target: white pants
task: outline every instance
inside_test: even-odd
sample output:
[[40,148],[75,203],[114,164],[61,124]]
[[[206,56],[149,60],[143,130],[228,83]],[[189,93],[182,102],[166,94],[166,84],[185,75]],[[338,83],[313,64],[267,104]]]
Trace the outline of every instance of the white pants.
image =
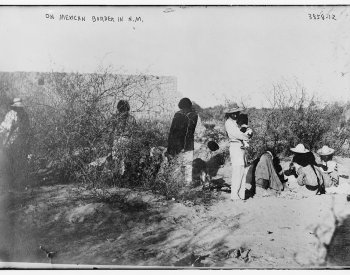
[[184,181],[186,185],[191,183],[192,181],[192,171],[193,155],[193,151],[185,151],[187,152],[182,152],[180,157],[181,163],[181,168],[182,174],[184,178]]
[[246,170],[244,166],[244,152],[241,148],[241,143],[239,142],[231,142],[230,145],[230,155],[232,167],[231,191],[231,199],[245,199],[245,170]]

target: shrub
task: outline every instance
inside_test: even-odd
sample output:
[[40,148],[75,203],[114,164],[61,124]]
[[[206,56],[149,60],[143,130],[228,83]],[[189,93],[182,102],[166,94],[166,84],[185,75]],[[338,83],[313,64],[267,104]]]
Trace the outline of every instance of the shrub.
[[250,156],[256,157],[266,148],[271,147],[275,149],[276,153],[284,155],[289,154],[289,149],[299,143],[302,143],[311,150],[315,150],[325,144],[331,145],[337,148],[342,147],[346,133],[343,131],[340,135],[337,129],[341,111],[341,107],[336,104],[324,106],[321,102],[319,102],[313,97],[309,98],[302,86],[297,83],[293,89],[285,85],[275,85],[273,89],[272,97],[270,98],[271,108],[256,110],[251,110],[250,117],[250,124],[254,131],[254,136],[250,143],[251,146],[249,150]]
[[[40,79],[45,78],[45,85],[39,85],[35,84],[37,73],[25,73],[1,74],[0,85],[1,107],[0,105],[1,114],[7,112],[2,107],[3,102],[12,100],[15,91],[16,95],[23,98],[27,106],[31,120],[31,125],[33,130],[31,168],[32,172],[45,171],[45,178],[50,176],[52,181],[58,181],[62,182],[75,180],[79,180],[97,185],[103,182],[109,182],[111,175],[107,168],[103,170],[97,167],[93,168],[87,164],[110,153],[109,140],[110,130],[108,126],[109,117],[116,111],[116,103],[121,99],[129,100],[132,104],[132,110],[136,115],[145,113],[149,116],[161,110],[166,109],[166,105],[158,95],[159,105],[154,106],[150,109],[150,102],[155,102],[151,97],[158,93],[165,80],[156,77],[143,75],[135,76],[126,76],[112,74],[107,70],[100,73],[88,74],[46,73],[42,74]],[[130,147],[131,155],[128,161],[132,168],[137,160],[152,146],[164,143],[168,125],[168,121],[148,121],[142,120],[135,134],[135,143]],[[24,89],[26,94],[20,94]]]
[[163,166],[161,171],[158,174],[154,182],[150,183],[150,188],[156,192],[165,196],[168,200],[173,198],[178,199],[183,195],[184,187],[184,181],[182,176],[181,165],[179,158],[174,158],[170,162]]

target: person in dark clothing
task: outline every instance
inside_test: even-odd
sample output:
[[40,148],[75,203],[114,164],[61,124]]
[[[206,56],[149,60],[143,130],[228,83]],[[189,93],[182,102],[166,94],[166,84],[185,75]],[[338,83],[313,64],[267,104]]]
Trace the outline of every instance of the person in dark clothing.
[[182,98],[179,102],[178,106],[180,109],[180,111],[176,112],[172,121],[168,139],[168,143],[167,152],[170,157],[180,156],[182,164],[182,170],[185,178],[185,182],[188,184],[192,182],[192,167],[194,144],[194,134],[196,127],[198,119],[198,115],[193,109],[191,100],[187,98]]
[[3,154],[1,169],[6,176],[6,182],[13,187],[19,187],[27,178],[27,159],[30,148],[31,135],[29,117],[20,98],[15,98],[12,105],[10,107],[11,110],[7,113],[4,120],[0,126],[0,135],[1,139],[0,150]]

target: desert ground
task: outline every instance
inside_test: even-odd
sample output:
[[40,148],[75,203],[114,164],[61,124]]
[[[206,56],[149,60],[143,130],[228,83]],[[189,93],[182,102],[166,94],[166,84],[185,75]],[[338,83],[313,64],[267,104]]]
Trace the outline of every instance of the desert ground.
[[[108,265],[131,266],[207,267],[246,268],[311,268],[349,266],[350,262],[348,252],[350,248],[349,229],[347,217],[350,213],[350,202],[346,199],[350,189],[350,180],[342,177],[339,188],[329,189],[327,194],[319,196],[305,192],[297,184],[292,175],[288,181],[288,188],[278,197],[267,197],[253,198],[243,201],[231,201],[229,192],[214,190],[203,191],[201,187],[192,190],[187,196],[187,200],[165,199],[161,196],[150,192],[116,188],[110,188],[110,201],[99,201],[89,192],[72,184],[31,187],[19,192],[2,192],[1,199],[3,211],[2,222],[6,218],[9,222],[7,241],[10,245],[11,254],[3,255],[2,261],[23,262],[31,263]],[[341,175],[350,175],[350,159],[336,157]],[[224,179],[226,183],[230,182],[231,170],[229,161],[218,170],[218,176]],[[282,166],[287,167],[289,162],[283,161]]]

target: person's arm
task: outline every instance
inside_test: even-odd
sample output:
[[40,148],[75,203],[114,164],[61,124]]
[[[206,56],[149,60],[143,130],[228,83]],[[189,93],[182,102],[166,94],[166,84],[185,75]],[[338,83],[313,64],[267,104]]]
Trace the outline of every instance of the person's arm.
[[244,140],[248,141],[249,140],[249,136],[245,133],[241,132],[237,126],[235,121],[228,119],[225,123],[225,127],[229,137],[231,140],[231,138],[239,140]]
[[250,140],[252,138],[253,134],[253,130],[249,127],[247,127],[247,129],[245,133],[246,133]]
[[180,116],[179,118],[178,114],[175,114],[172,121],[169,133],[169,139],[173,134],[173,133],[179,129]]
[[179,127],[181,123],[181,118],[179,114],[177,113],[176,113],[173,118],[169,132],[168,139],[168,153],[171,154],[174,148],[175,138],[175,133],[182,129]]
[[298,177],[297,176],[297,181],[298,185],[302,186],[306,184],[305,183],[304,179],[306,175],[302,170],[303,169],[299,168],[296,173],[297,173]]

